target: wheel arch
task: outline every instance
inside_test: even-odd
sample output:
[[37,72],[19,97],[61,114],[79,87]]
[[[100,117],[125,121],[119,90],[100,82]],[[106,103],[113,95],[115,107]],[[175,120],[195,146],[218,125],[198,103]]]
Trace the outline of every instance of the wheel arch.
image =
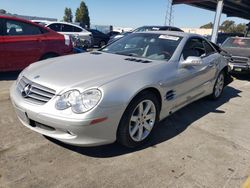
[[149,92],[154,95],[155,95],[159,103],[159,117],[160,115],[160,114],[162,106],[162,99],[160,91],[157,88],[153,87],[147,87],[143,88],[134,94],[131,98],[122,114],[121,119],[120,118],[119,123],[116,130],[116,140],[118,139],[119,129],[120,129],[121,121],[123,120],[124,116],[124,115],[128,109],[131,104],[132,104],[134,100],[141,95],[145,94],[145,93]]
[[233,79],[229,73],[229,68],[230,67],[226,66],[223,68],[222,69],[219,73],[222,72],[224,72],[225,79],[225,83],[224,86],[226,86],[230,84],[233,80]]
[[40,60],[42,60],[46,59],[47,56],[57,57],[61,55],[55,52],[47,52],[45,53],[41,56]]
[[159,112],[161,112],[162,104],[162,99],[160,91],[156,88],[151,86],[147,87],[146,87],[139,90],[132,96],[126,106],[126,107],[123,112],[122,115],[123,116],[126,111],[131,103],[132,103],[135,98],[141,95],[146,92],[149,92],[154,94],[157,98],[159,102]]
[[161,110],[162,104],[162,97],[160,92],[157,88],[153,87],[147,87],[145,88],[144,88],[140,90],[132,97],[127,106],[129,106],[129,105],[133,100],[133,99],[142,94],[146,92],[149,92],[154,94],[157,98],[159,102],[160,108],[159,110]]

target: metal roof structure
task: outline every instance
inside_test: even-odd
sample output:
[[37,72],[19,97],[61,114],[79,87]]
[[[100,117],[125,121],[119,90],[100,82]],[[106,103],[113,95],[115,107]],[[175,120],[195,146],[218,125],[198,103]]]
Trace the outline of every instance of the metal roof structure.
[[35,16],[30,16],[22,15],[12,14],[6,13],[8,14],[1,14],[0,12],[0,15],[4,15],[9,16],[20,18],[28,20],[40,20],[53,21],[57,21],[57,19],[55,18],[39,17]]
[[[224,0],[223,13],[230,17],[237,17],[250,20],[250,0]],[[216,11],[216,9],[218,1],[216,0],[173,0],[173,4],[186,4],[197,7],[213,11]]]

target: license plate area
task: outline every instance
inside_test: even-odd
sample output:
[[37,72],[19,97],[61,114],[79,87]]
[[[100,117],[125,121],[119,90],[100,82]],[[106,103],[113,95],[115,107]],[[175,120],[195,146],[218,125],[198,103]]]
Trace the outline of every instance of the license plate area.
[[235,71],[240,72],[243,70],[240,68],[234,68]]

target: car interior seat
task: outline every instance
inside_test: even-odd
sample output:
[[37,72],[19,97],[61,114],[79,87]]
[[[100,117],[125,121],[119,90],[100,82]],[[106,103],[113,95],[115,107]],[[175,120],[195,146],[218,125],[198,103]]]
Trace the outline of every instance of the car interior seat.
[[11,27],[8,33],[8,35],[16,35],[17,33],[16,28],[12,27],[12,29]]

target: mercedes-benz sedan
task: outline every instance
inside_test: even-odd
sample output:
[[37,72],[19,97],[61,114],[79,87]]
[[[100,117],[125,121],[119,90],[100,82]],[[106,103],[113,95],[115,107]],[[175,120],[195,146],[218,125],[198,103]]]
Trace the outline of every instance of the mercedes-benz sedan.
[[135,33],[105,47],[98,51],[46,60],[32,64],[21,73],[11,89],[11,98],[15,109],[22,124],[34,131],[72,145],[91,146],[106,144],[117,141],[126,147],[137,147],[149,139],[152,132],[159,121],[181,108],[194,101],[206,96],[216,99],[220,97],[224,88],[228,69],[226,60],[207,40],[198,35],[176,32],[156,31],[158,32]]

